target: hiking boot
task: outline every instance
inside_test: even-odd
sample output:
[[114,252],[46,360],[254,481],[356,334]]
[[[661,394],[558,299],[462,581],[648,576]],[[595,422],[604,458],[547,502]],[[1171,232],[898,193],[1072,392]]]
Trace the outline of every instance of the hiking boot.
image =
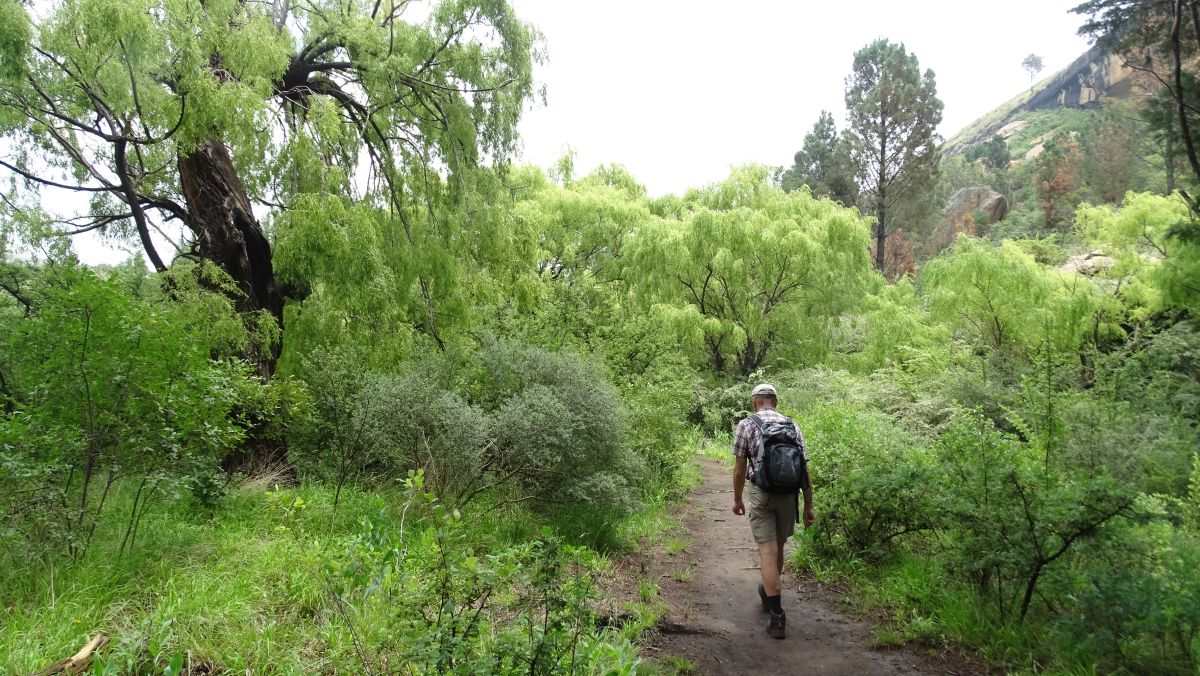
[[768,597],[765,592],[763,585],[760,583],[758,586],[758,592],[761,602],[761,608],[763,613],[769,613],[770,611]]
[[767,632],[770,637],[777,639],[781,639],[785,638],[786,614],[781,611],[777,613],[771,611],[767,627]]

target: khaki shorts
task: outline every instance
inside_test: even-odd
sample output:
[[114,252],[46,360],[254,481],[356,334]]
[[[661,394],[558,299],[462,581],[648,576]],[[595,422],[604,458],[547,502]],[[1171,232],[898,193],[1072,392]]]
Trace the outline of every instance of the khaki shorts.
[[797,516],[797,496],[791,494],[779,495],[767,493],[747,480],[746,485],[746,504],[753,536],[756,543],[761,543],[777,540],[781,544],[794,533]]

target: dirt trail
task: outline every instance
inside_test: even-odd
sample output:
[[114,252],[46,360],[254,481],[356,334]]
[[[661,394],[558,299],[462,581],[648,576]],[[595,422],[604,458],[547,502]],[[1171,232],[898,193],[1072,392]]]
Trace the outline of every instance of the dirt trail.
[[[773,640],[765,634],[766,616],[762,613],[756,591],[759,580],[757,554],[746,518],[733,515],[729,468],[704,458],[700,460],[703,483],[687,500],[684,523],[691,546],[677,555],[655,554],[648,565],[660,571],[661,594],[670,609],[664,623],[666,629],[656,647],[655,654],[683,656],[705,674],[844,674],[849,675],[966,673],[962,664],[948,665],[906,649],[879,650],[871,648],[868,624],[839,610],[834,594],[811,583],[799,585],[791,574],[784,577],[783,603],[788,616],[787,639]],[[695,576],[685,582],[675,578],[678,571],[689,567]]]

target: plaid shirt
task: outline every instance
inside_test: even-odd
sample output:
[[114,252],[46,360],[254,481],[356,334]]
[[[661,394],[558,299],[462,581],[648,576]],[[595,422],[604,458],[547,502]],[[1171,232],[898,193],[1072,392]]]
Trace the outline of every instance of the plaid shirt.
[[[748,478],[753,477],[755,463],[758,459],[760,433],[758,427],[751,418],[747,417],[740,422],[735,433],[732,451],[735,457],[743,457],[748,459]],[[764,423],[790,421],[791,419],[770,408],[764,408],[756,413]],[[806,463],[809,459],[807,448],[800,426],[796,424],[797,435]]]

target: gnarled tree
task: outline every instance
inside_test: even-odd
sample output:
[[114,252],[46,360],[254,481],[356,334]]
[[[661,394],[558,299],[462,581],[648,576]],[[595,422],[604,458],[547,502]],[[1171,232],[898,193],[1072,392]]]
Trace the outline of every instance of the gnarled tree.
[[[150,264],[162,271],[179,259],[211,261],[232,279],[238,308],[261,338],[253,358],[263,377],[271,377],[279,355],[285,296],[301,298],[320,287],[322,238],[288,238],[288,230],[333,202],[350,203],[379,229],[379,241],[408,251],[397,295],[411,295],[413,311],[394,319],[441,342],[441,306],[456,270],[432,251],[477,225],[478,195],[495,183],[486,164],[503,164],[515,144],[516,123],[533,90],[531,70],[538,57],[536,32],[516,18],[505,0],[448,0],[430,5],[392,0],[63,0],[29,9],[14,0],[0,0],[0,136],[0,173],[11,176],[2,207],[7,218],[43,235],[72,235],[94,231],[139,242]],[[297,249],[286,258],[294,268],[277,272],[269,234]],[[362,261],[380,258],[381,252],[355,250]],[[178,239],[174,252],[165,256],[161,245]],[[264,233],[263,216],[275,230]]]

